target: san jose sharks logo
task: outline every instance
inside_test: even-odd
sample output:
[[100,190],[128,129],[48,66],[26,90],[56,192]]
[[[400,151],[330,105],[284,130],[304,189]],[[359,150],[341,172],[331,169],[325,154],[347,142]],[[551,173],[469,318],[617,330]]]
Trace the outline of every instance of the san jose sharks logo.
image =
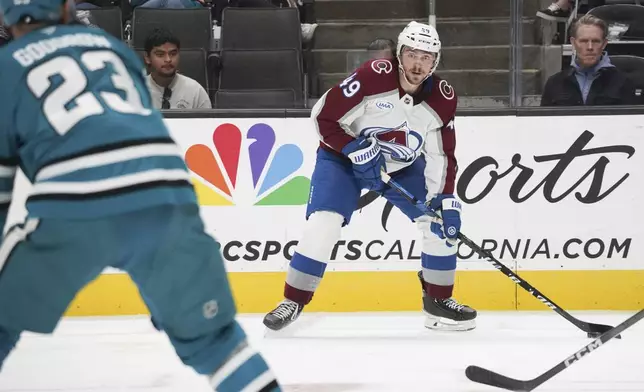
[[361,131],[361,135],[368,137],[376,137],[383,153],[390,155],[392,160],[407,163],[412,162],[418,157],[420,148],[422,145],[423,139],[419,133],[409,128],[406,121],[399,126],[394,128],[372,127],[366,128]]

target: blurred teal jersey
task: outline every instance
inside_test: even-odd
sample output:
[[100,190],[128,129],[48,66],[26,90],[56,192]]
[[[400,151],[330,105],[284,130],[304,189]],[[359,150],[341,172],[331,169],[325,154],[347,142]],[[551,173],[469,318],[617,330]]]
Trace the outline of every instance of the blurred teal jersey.
[[143,64],[134,52],[122,42],[101,30],[80,25],[59,25],[34,31],[0,49],[0,193],[0,224],[4,225],[11,197],[16,168],[20,167],[34,185],[26,206],[30,217],[44,218],[86,219],[119,214],[165,204],[197,204],[196,198],[180,148],[172,139],[160,113],[153,108],[145,80]]

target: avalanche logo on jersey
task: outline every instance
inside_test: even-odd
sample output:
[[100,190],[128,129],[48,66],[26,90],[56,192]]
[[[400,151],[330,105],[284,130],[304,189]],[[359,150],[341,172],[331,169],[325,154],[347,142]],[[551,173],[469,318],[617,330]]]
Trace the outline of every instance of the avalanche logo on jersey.
[[383,152],[390,155],[392,160],[407,163],[413,162],[419,155],[419,150],[422,144],[423,140],[420,134],[408,127],[407,122],[403,122],[400,126],[394,128],[372,127],[365,128],[361,131],[361,135],[368,137],[375,137],[378,141]]

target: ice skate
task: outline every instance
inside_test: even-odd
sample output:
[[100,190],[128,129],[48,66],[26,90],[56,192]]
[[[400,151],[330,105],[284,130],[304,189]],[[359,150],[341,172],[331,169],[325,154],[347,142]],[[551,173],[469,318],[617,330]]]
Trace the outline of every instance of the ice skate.
[[263,322],[266,327],[274,331],[279,331],[289,325],[298,318],[302,311],[304,306],[288,299],[285,299],[273,310],[266,315]]
[[450,331],[466,331],[474,329],[477,326],[475,320],[477,316],[477,311],[468,306],[459,303],[452,298],[443,299],[439,299],[428,296],[424,286],[424,282],[422,276],[422,270],[417,274],[422,285],[423,297],[423,311],[426,315],[425,326],[427,329]]

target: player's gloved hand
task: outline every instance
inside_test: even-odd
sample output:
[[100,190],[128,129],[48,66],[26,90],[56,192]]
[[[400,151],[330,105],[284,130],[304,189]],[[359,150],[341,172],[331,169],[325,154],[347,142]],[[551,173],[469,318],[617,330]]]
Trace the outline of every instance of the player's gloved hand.
[[380,146],[374,138],[368,138],[360,137],[349,143],[342,149],[342,153],[352,161],[354,175],[365,184],[367,189],[374,191],[384,191],[385,185],[381,177],[381,172],[385,167],[385,159],[381,152]]
[[427,203],[432,210],[439,212],[442,217],[442,225],[438,219],[434,218],[429,229],[441,239],[446,239],[447,246],[451,247],[457,244],[457,237],[461,227],[461,220],[460,216],[462,208],[461,203],[450,194],[439,194],[428,203]]

